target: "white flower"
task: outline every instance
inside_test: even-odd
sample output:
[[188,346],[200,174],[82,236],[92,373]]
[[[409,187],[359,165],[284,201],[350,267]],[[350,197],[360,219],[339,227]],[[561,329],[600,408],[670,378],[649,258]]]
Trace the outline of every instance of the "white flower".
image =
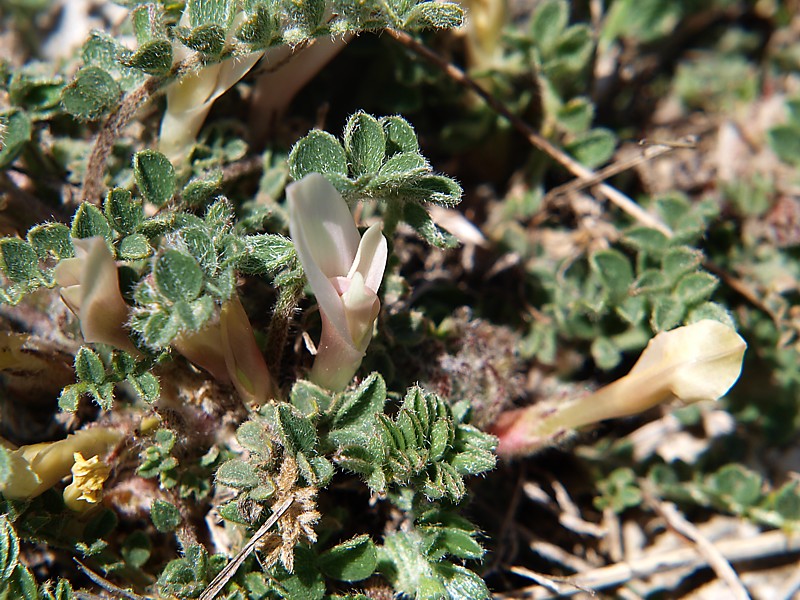
[[381,232],[381,224],[374,224],[361,237],[346,203],[336,189],[321,174],[313,173],[287,187],[290,221],[290,233],[311,288],[319,304],[322,317],[322,335],[310,377],[311,381],[335,391],[344,389],[358,369],[372,336],[374,323],[379,313],[380,303],[377,294],[385,269],[388,251],[386,239]]
[[60,293],[63,300],[79,320],[82,333],[85,341],[93,343],[104,343],[135,354],[139,352],[131,341],[125,326],[129,317],[129,307],[123,299],[119,286],[117,267],[113,257],[102,237],[93,237],[85,239],[74,239],[75,257],[60,261],[54,271],[55,280],[62,288]]

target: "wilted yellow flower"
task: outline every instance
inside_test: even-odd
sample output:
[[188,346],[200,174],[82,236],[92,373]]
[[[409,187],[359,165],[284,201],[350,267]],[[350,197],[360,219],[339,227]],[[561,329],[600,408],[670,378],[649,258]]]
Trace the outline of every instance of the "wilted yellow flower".
[[72,483],[65,488],[63,495],[65,503],[68,508],[79,512],[87,509],[101,501],[102,497],[103,486],[111,472],[110,466],[100,461],[99,455],[95,455],[87,460],[79,451],[73,454],[74,463],[71,469],[73,479]]
[[[96,458],[109,452],[122,438],[123,434],[115,429],[104,427],[91,427],[77,432],[60,441],[46,442],[24,446],[14,450],[5,449],[10,472],[5,482],[0,486],[0,490],[7,499],[31,499],[41,494],[75,471],[76,463],[80,462],[77,472],[82,479],[80,495],[89,490],[91,485],[96,485],[105,465],[94,467],[93,459],[83,461],[83,454]],[[107,472],[100,482],[100,487],[107,476]]]

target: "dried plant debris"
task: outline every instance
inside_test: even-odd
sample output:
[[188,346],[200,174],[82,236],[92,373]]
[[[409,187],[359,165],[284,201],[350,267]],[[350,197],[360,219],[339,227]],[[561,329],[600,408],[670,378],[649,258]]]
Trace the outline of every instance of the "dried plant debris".
[[13,0],[0,14],[0,598],[63,600],[98,597],[305,600],[540,598],[597,595],[676,598],[792,598],[800,589],[798,566],[800,363],[800,186],[800,12],[796,2],[389,0],[262,0],[112,1]]

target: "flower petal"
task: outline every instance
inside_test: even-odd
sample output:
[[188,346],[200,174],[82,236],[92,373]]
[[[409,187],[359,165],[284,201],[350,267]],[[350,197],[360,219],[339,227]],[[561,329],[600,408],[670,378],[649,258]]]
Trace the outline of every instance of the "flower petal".
[[346,204],[334,187],[321,174],[313,173],[286,187],[290,216],[290,233],[300,260],[312,290],[322,311],[344,338],[348,330],[344,309],[339,295],[330,278],[346,276],[356,255],[360,239],[352,217]]
[[233,384],[242,398],[248,402],[262,404],[273,397],[272,380],[265,361],[258,346],[249,320],[238,296],[235,292],[229,301],[223,306],[220,316],[220,326],[223,352],[228,373]]
[[365,285],[364,279],[360,272],[356,272],[350,280],[350,284],[341,297],[342,303],[344,304],[348,327],[354,347],[363,352],[367,347],[372,336],[373,325],[380,309],[380,303],[376,293]]
[[74,241],[79,258],[64,260],[56,269],[56,281],[62,285],[72,284],[61,290],[62,299],[79,318],[81,331],[86,342],[105,343],[132,353],[138,353],[125,328],[129,313],[129,308],[122,297],[119,286],[117,267],[104,239],[99,236],[82,240]]
[[372,291],[377,293],[381,283],[385,270],[388,254],[388,247],[387,242],[381,231],[381,223],[376,223],[367,229],[360,241],[355,258],[348,274],[348,278],[352,278],[356,272],[360,273],[366,286]]
[[287,191],[290,214],[290,228],[293,240],[297,246],[299,238],[303,243],[303,250],[307,252],[327,278],[347,275],[356,255],[361,239],[348,206],[334,186],[321,174],[311,173],[299,181],[289,185]]

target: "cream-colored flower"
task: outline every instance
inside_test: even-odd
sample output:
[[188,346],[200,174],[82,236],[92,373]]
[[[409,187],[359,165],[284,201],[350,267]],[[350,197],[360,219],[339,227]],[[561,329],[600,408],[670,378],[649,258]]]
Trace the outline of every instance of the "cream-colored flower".
[[[159,137],[159,150],[163,153],[174,163],[184,160],[215,101],[246,75],[265,52],[260,51],[226,59],[220,62],[208,65],[187,74],[167,88],[167,108],[163,117]],[[176,63],[191,57],[192,51],[176,41],[173,47],[173,56]],[[238,13],[228,31],[233,33],[244,18],[244,13]],[[180,25],[187,26],[191,22],[188,6],[181,17]]]
[[336,189],[321,174],[313,173],[287,187],[290,221],[290,232],[298,255],[322,314],[322,335],[310,377],[314,383],[335,391],[344,389],[359,367],[372,336],[374,324],[381,307],[377,292],[382,280],[388,255],[387,243],[379,224],[372,225],[361,237],[346,203]]
[[102,236],[83,239],[74,239],[75,257],[60,261],[54,270],[54,276],[57,284],[62,287],[60,293],[63,300],[80,321],[80,327],[85,341],[93,343],[104,343],[132,353],[138,353],[128,334],[126,326],[129,316],[129,307],[123,299],[119,285],[117,266],[111,253]]
[[499,438],[498,454],[509,456],[529,454],[541,448],[557,436],[600,421],[637,414],[674,398],[686,403],[718,399],[727,393],[739,377],[747,344],[730,326],[711,320],[702,320],[695,323],[657,334],[649,343],[631,370],[627,375],[591,394],[563,404],[540,404],[504,413],[493,427],[493,431]]

